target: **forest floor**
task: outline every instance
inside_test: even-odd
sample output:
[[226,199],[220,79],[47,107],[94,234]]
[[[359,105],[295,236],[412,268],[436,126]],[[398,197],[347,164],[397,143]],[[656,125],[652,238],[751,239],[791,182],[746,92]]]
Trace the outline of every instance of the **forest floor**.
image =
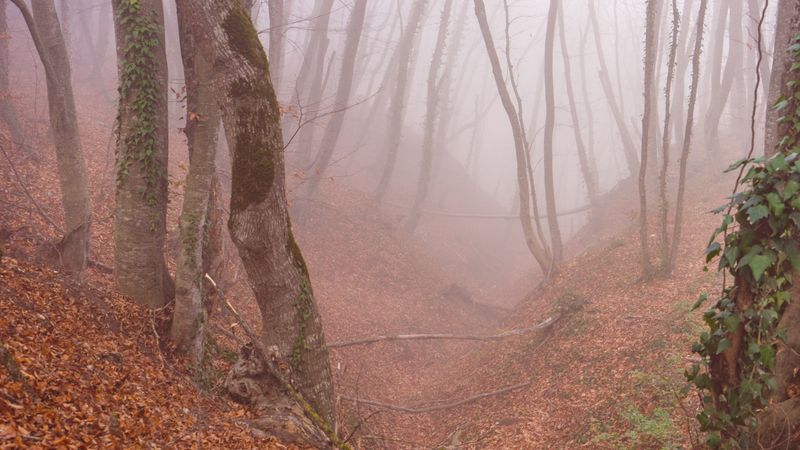
[[[297,235],[309,265],[329,342],[396,333],[441,333],[487,335],[533,326],[553,317],[559,319],[545,330],[491,342],[459,341],[387,342],[331,349],[331,361],[337,389],[341,425],[346,432],[359,428],[352,441],[360,448],[689,448],[698,437],[693,418],[698,408],[695,394],[682,395],[683,369],[692,363],[690,344],[702,323],[691,307],[700,292],[714,293],[720,284],[715,271],[703,272],[705,242],[719,218],[707,212],[721,203],[733,183],[708,166],[691,174],[690,179],[714,181],[690,183],[683,239],[674,276],[641,283],[635,224],[636,210],[628,198],[618,197],[603,214],[619,218],[614,230],[597,239],[583,234],[572,257],[552,280],[540,286],[534,273],[523,273],[509,292],[531,292],[525,297],[492,298],[460,289],[468,276],[444,272],[410,237],[388,225],[365,195],[329,183],[322,194],[325,204],[296,222]],[[211,348],[211,361],[200,379],[193,379],[185,362],[171,354],[165,342],[167,311],[148,312],[113,292],[113,277],[101,268],[112,263],[113,157],[112,110],[86,106],[105,103],[95,92],[83,92],[79,106],[82,138],[89,168],[94,214],[92,259],[102,264],[77,282],[57,272],[47,249],[58,234],[32,203],[32,198],[55,224],[61,223],[54,157],[47,130],[45,98],[29,96],[16,101],[36,160],[0,138],[5,155],[0,155],[0,244],[4,253],[0,273],[0,448],[33,447],[87,447],[287,448],[273,438],[252,436],[246,425],[250,412],[225,398],[220,391],[223,374],[235,356],[236,342],[217,334]],[[180,180],[185,171],[186,151],[177,144],[171,162],[170,223],[175,223],[180,206]],[[462,399],[524,384],[516,389],[459,406],[414,414],[374,407],[352,399],[365,399],[412,408],[442,407]],[[248,317],[259,317],[240,275],[228,298]],[[218,312],[213,319],[215,325],[233,331],[230,318]]]

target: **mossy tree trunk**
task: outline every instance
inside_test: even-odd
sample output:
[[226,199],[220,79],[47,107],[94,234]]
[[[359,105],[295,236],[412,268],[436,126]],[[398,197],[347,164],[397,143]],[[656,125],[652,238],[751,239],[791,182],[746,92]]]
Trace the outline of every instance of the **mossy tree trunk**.
[[174,295],[174,285],[166,266],[164,252],[166,228],[168,145],[167,84],[167,65],[164,41],[163,10],[161,0],[113,0],[119,83],[119,105],[117,129],[116,167],[117,179],[114,220],[115,276],[118,289],[138,303],[154,308],[164,306]]
[[208,0],[198,1],[180,0],[182,13],[190,15],[187,21],[202,53],[214,64],[214,84],[232,157],[232,187],[228,227],[233,241],[238,250],[262,316],[261,344],[263,348],[277,347],[281,355],[289,359],[298,388],[320,416],[331,425],[334,421],[334,396],[328,354],[320,318],[303,258],[292,233],[286,197],[283,144],[278,105],[269,74],[268,60],[247,12],[238,0]]
[[87,264],[90,235],[91,213],[86,174],[86,168],[80,141],[75,106],[71,84],[71,68],[53,0],[34,0],[32,4],[33,16],[28,12],[24,2],[18,0],[12,0],[21,10],[34,40],[40,58],[45,68],[48,96],[50,124],[55,146],[61,196],[65,217],[65,234],[58,246],[61,262],[66,269],[73,272],[81,272]]
[[[336,91],[333,110],[321,141],[319,153],[316,159],[316,163],[307,188],[308,195],[312,196],[315,192],[331,161],[341,130],[345,116],[345,112],[352,88],[355,65],[362,34],[366,12],[367,0],[356,0],[351,12],[346,34],[344,52],[342,60],[342,66]],[[321,94],[323,85],[315,85],[314,95]],[[312,144],[308,140],[304,140],[305,145]],[[322,57],[318,63],[322,64]],[[304,153],[309,151],[303,148]]]
[[208,266],[204,250],[209,228],[212,224],[208,222],[212,186],[215,169],[215,159],[220,113],[213,87],[213,66],[197,49],[195,38],[187,21],[189,16],[179,9],[185,6],[182,2],[177,2],[178,26],[186,89],[185,133],[189,151],[190,163],[185,185],[183,205],[179,221],[180,231],[176,270],[175,308],[172,321],[171,336],[178,349],[189,354],[194,365],[198,368],[202,362],[206,315],[204,284],[205,270]]
[[19,121],[17,113],[13,105],[10,100],[10,94],[9,73],[10,63],[8,42],[9,38],[7,25],[6,10],[7,7],[6,0],[0,0],[0,120],[6,123],[13,141],[18,148],[27,149],[25,142],[25,136]]

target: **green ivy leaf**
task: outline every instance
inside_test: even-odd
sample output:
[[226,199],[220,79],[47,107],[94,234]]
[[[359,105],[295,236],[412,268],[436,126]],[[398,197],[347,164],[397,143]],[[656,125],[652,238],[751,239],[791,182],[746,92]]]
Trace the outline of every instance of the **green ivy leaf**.
[[766,269],[770,266],[772,262],[772,258],[767,255],[761,254],[752,256],[747,263],[751,270],[754,278],[757,281],[759,281],[763,275]]
[[751,207],[747,210],[748,216],[748,220],[750,224],[754,224],[759,220],[768,216],[769,214],[769,210],[766,205],[760,204]]
[[774,192],[769,192],[766,196],[770,209],[774,215],[778,216],[782,216],[784,209],[785,211],[785,206],[778,194]]
[[717,347],[716,354],[718,355],[722,353],[726,350],[730,348],[731,348],[732,345],[729,339],[725,338],[719,342],[719,343]]

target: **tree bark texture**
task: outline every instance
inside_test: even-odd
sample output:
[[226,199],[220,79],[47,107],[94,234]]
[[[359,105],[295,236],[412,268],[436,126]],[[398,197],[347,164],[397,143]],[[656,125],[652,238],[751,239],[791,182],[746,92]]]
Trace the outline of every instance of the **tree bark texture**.
[[228,227],[232,239],[238,250],[262,316],[261,348],[276,347],[280,354],[291,360],[294,378],[301,393],[328,424],[334,424],[334,397],[327,349],[319,315],[303,257],[292,234],[286,196],[283,147],[279,108],[269,73],[268,60],[247,12],[237,0],[206,0],[200,1],[178,0],[184,3],[181,11],[190,14],[188,22],[202,52],[213,63],[215,88],[232,156],[232,187]]
[[555,193],[554,166],[553,156],[554,150],[555,108],[555,95],[554,80],[553,57],[556,21],[558,14],[560,0],[550,0],[545,40],[544,72],[546,113],[545,117],[543,158],[544,162],[545,191],[546,207],[552,254],[552,265],[557,265],[561,262],[563,255],[563,246],[556,208]]
[[116,157],[117,182],[114,214],[115,274],[118,289],[138,303],[154,308],[163,306],[174,297],[174,284],[165,264],[164,245],[166,229],[168,140],[168,123],[167,64],[164,41],[163,9],[161,0],[113,0],[119,83],[119,103]]
[[793,38],[800,30],[800,4],[793,0],[779,0],[777,11],[777,23],[773,53],[773,62],[769,84],[769,89],[765,128],[765,141],[764,150],[766,157],[776,154],[779,140],[779,119],[784,113],[773,108],[786,88],[787,83],[790,79],[788,70],[792,63],[792,59],[789,50]]
[[8,33],[6,11],[7,5],[5,0],[0,0],[0,120],[6,123],[15,146],[22,149],[27,149],[25,142],[25,136],[17,114],[16,110],[10,100],[10,90],[9,77],[10,59],[8,41],[10,38]]

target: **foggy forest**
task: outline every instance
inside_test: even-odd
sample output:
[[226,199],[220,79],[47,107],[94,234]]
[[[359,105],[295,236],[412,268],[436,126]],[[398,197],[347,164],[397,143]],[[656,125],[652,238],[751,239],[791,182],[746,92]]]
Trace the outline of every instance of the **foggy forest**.
[[800,286],[792,284],[800,270],[800,0],[0,0],[0,449],[142,448],[241,449],[800,449]]

